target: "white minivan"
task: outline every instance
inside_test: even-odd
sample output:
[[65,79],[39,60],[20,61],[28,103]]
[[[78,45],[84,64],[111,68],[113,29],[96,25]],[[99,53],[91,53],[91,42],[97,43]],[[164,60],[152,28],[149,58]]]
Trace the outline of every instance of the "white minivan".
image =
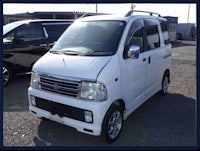
[[49,119],[72,127],[81,132],[96,136],[102,136],[107,143],[112,143],[118,138],[123,126],[123,121],[135,110],[148,99],[156,93],[166,94],[170,80],[171,52],[171,46],[169,38],[166,19],[155,13],[149,12],[151,15],[133,15],[134,11],[130,11],[125,17],[118,17],[111,15],[95,16],[82,18],[74,22],[61,36],[51,50],[47,53],[33,65],[30,86],[28,90],[29,108],[30,112],[43,119]]

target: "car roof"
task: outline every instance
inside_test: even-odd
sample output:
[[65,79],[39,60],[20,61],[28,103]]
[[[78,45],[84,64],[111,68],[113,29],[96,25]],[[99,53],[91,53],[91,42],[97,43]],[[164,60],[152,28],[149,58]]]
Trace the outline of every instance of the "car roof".
[[100,20],[117,20],[126,21],[127,19],[127,17],[120,16],[114,15],[97,15],[95,16],[90,16],[79,19],[77,20],[81,21],[85,21]]
[[64,22],[69,22],[71,23],[75,20],[63,19],[36,19],[34,20],[23,20],[17,21],[7,24],[3,26],[3,35],[7,34],[8,32],[24,24],[27,24],[33,22],[49,23]]

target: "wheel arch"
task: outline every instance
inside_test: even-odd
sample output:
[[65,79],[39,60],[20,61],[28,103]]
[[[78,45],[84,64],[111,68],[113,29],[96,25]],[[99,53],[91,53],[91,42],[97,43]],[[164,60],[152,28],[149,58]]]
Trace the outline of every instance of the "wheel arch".
[[8,66],[14,76],[15,72],[14,68],[15,70],[14,65],[15,64],[5,61],[3,63],[3,67],[4,65]]
[[111,104],[110,108],[113,104],[114,105],[121,106],[122,111],[124,111],[126,107],[125,106],[124,100],[120,99],[119,99],[115,101]]
[[[122,132],[123,124],[123,116],[125,108],[125,104],[123,100],[121,99],[117,99],[119,100],[114,101],[109,107],[103,119],[101,126],[102,127],[101,132],[101,136],[104,141],[110,144],[111,143],[112,143],[119,137],[121,130]],[[111,114],[116,108],[120,113],[121,111],[122,122],[122,126],[120,130],[118,135],[114,138],[112,139],[109,137],[107,132],[108,128],[108,127],[107,123],[111,115]]]
[[123,114],[126,107],[125,106],[124,100],[122,99],[117,99],[119,100],[115,100],[108,108],[105,114],[103,119],[102,124],[103,126],[103,121],[104,121],[106,116],[109,111],[109,109],[110,111],[113,106],[117,106],[120,107],[120,108]]

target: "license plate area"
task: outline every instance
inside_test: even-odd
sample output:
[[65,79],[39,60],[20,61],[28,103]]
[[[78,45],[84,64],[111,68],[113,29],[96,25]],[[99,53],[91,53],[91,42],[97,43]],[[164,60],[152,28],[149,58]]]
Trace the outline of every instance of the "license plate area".
[[[60,116],[59,117],[61,118],[66,117],[77,120],[84,122],[86,122],[85,119],[85,111],[89,111],[90,110],[86,110],[71,106],[59,103],[44,99],[36,97],[35,96],[36,106],[36,107],[46,111],[50,112],[53,119],[54,115]],[[93,123],[93,120],[90,122],[88,123]]]

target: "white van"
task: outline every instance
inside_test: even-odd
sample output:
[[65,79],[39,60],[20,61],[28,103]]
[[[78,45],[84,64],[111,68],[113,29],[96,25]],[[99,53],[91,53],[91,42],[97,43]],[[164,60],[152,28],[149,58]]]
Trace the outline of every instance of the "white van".
[[170,82],[171,50],[171,46],[168,33],[166,19],[149,12],[151,15],[132,15],[133,11],[131,11],[124,17],[115,17],[110,15],[86,17],[76,21],[63,33],[51,50],[35,63],[32,69],[32,73],[30,86],[28,90],[29,110],[37,116],[41,118],[48,119],[70,126],[81,132],[97,136],[101,135],[107,143],[112,143],[117,139],[122,129],[124,120],[145,101],[158,92],[166,95],[168,86]]

